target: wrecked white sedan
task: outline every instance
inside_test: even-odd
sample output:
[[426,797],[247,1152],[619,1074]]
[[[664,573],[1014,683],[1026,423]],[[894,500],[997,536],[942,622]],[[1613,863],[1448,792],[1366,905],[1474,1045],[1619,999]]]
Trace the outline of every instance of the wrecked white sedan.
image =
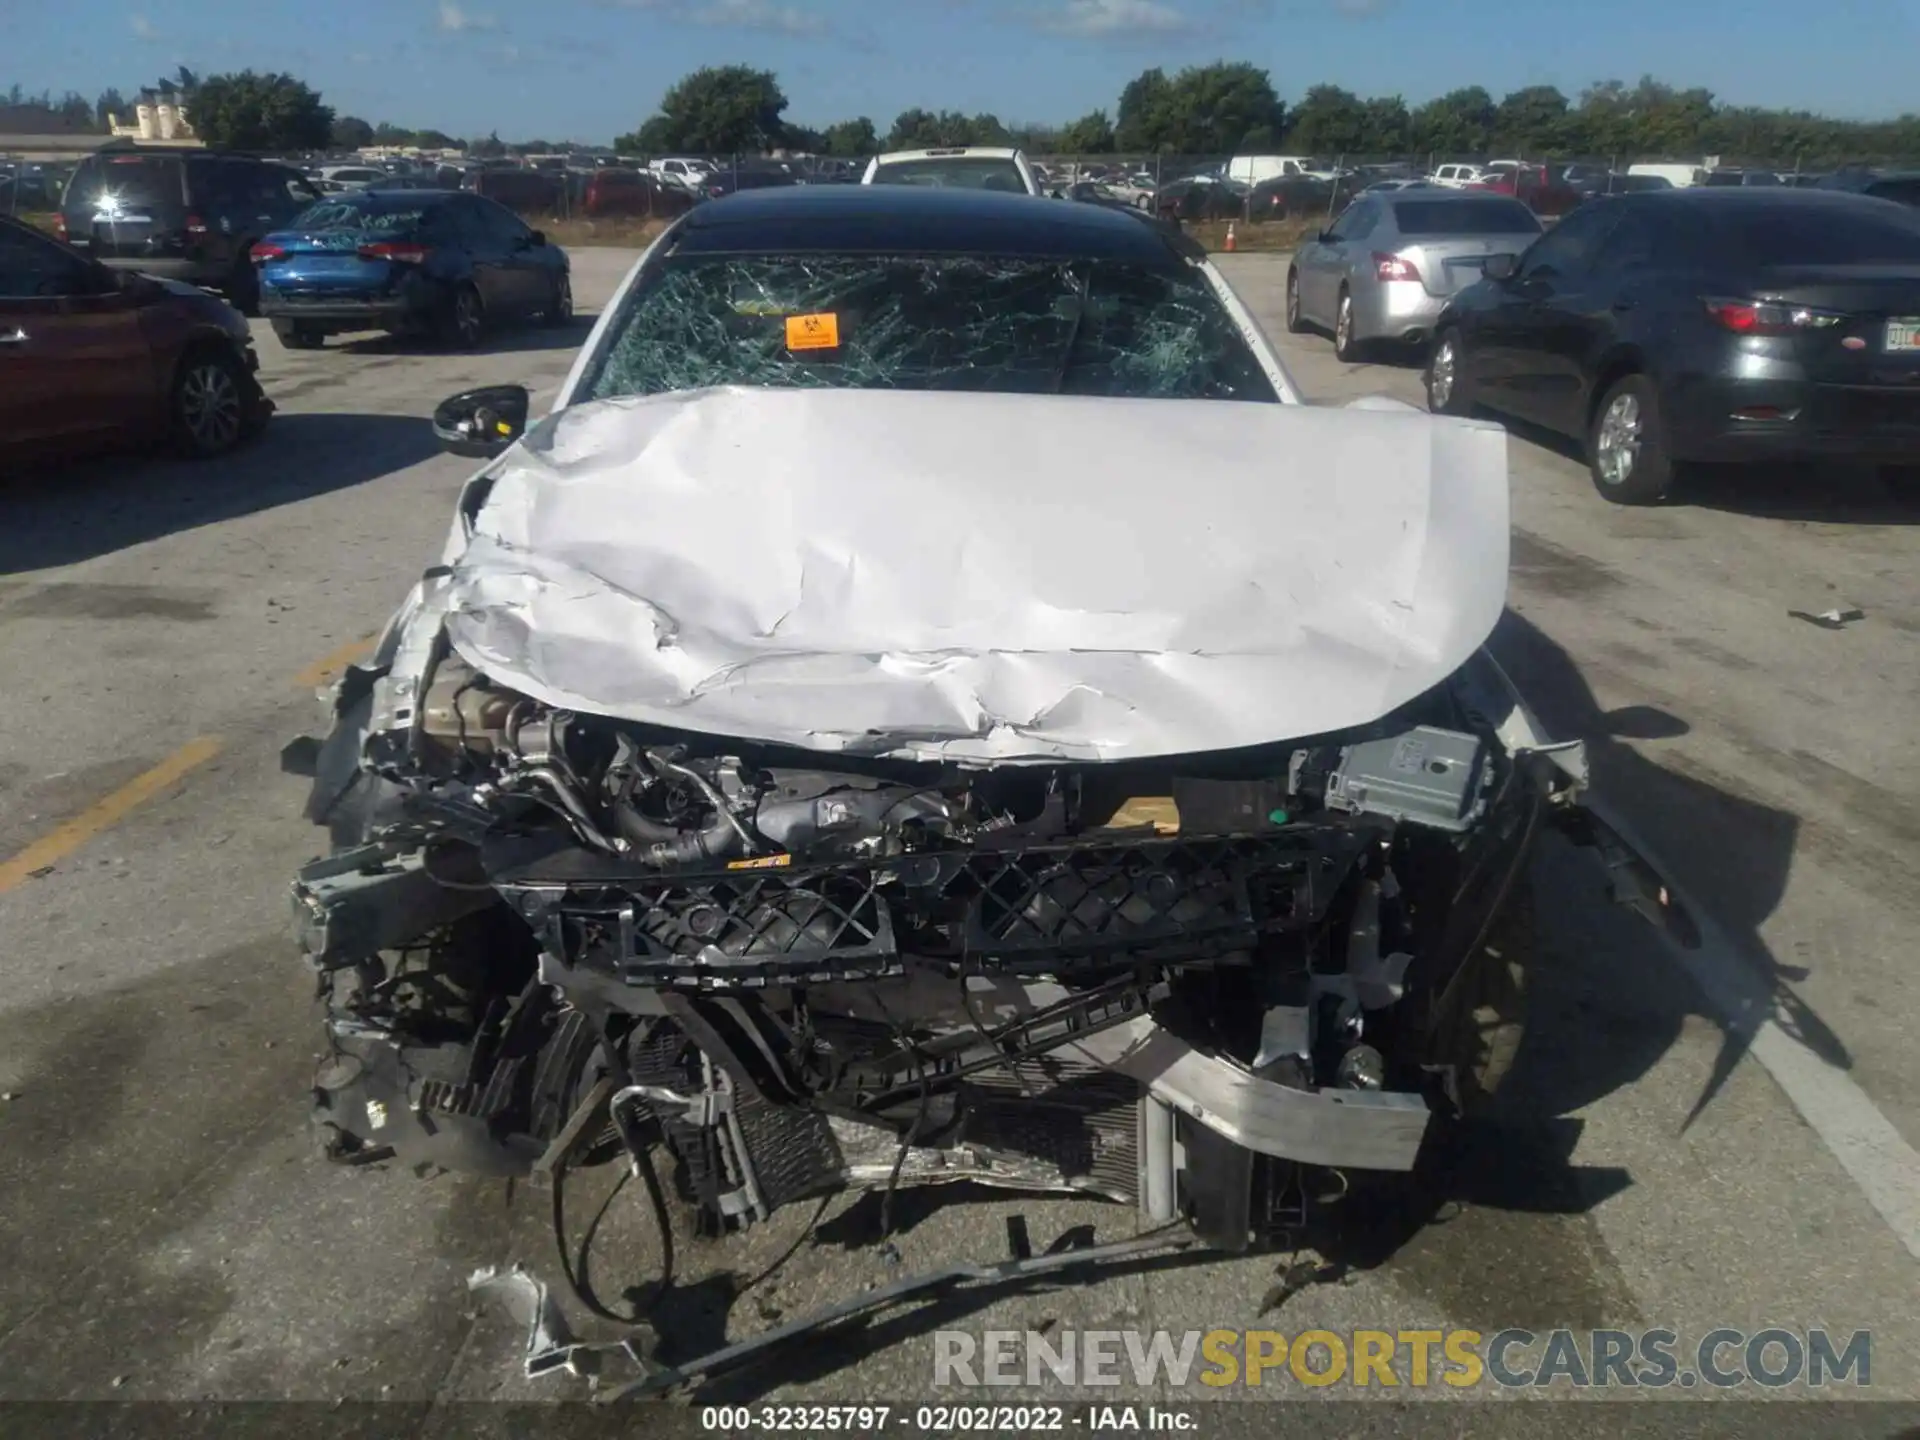
[[300,942],[321,978],[330,1051],[315,1093],[332,1150],[511,1176],[624,1157],[663,1208],[676,1200],[721,1234],[806,1197],[952,1181],[1110,1197],[1168,1235],[1236,1251],[1263,1242],[1351,1171],[1409,1171],[1435,1125],[1492,1093],[1515,1052],[1531,955],[1526,862],[1546,824],[1595,840],[1637,899],[1671,922],[1658,882],[1580,807],[1580,746],[1548,744],[1482,646],[1505,600],[1508,522],[1505,434],[1392,406],[1306,408],[1257,328],[1197,248],[1145,217],[1021,197],[830,186],[747,194],[695,210],[649,250],[599,323],[548,417],[528,427],[526,393],[511,386],[453,397],[435,419],[448,447],[490,460],[465,490],[442,562],[423,575],[368,662],[334,688],[332,734],[288,747],[334,848],[294,884]]

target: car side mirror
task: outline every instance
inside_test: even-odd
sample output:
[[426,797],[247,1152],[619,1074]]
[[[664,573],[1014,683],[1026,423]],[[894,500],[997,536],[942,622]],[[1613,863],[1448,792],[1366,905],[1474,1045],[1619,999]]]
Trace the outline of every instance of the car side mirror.
[[536,229],[531,231],[528,240],[528,244],[533,247],[545,246],[548,242],[544,231]]
[[530,403],[529,391],[520,385],[501,385],[460,392],[441,402],[431,418],[435,436],[444,452],[468,458],[489,459],[499,455],[521,437],[526,428]]
[[1517,274],[1519,265],[1518,256],[1511,253],[1498,253],[1489,256],[1483,265],[1483,274],[1488,279],[1500,282],[1508,281]]
[[1315,238],[1317,243],[1332,243],[1335,239],[1331,228],[1319,231]]

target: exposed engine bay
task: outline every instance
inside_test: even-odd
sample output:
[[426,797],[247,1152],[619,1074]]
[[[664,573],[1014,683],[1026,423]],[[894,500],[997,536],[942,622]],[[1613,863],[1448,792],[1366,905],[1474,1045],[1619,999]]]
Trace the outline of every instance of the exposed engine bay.
[[515,1176],[621,1138],[670,1157],[674,1189],[710,1234],[761,1222],[783,1205],[833,1192],[969,1180],[1028,1191],[1080,1191],[1137,1207],[1147,1221],[1187,1221],[1208,1244],[1239,1251],[1298,1221],[1321,1172],[1410,1170],[1435,1115],[1466,1111],[1497,1088],[1519,1038],[1531,936],[1524,867],[1541,825],[1579,819],[1580,750],[1543,744],[1486,656],[1413,704],[1359,731],[1165,762],[976,768],[821,757],[557,711],[502,689],[443,647],[413,705],[376,704],[376,670],[352,670],[335,692],[338,726],[326,744],[290,747],[290,767],[315,775],[311,818],[332,828],[339,848],[295,882],[297,926],[326,998],[331,1054],[314,1092],[333,1150]]
[[[1447,1125],[1495,1093],[1519,1048],[1533,947],[1527,861],[1548,825],[1598,848],[1620,896],[1678,934],[1686,921],[1657,875],[1585,806],[1582,744],[1549,742],[1483,645],[1503,606],[1507,532],[1504,436],[1472,423],[1252,404],[1223,428],[1208,403],[734,389],[564,407],[468,484],[442,565],[426,573],[377,646],[332,689],[329,736],[288,746],[286,767],[314,780],[308,812],[333,842],[294,882],[295,926],[324,998],[330,1054],[315,1081],[316,1115],[334,1155],[548,1180],[559,1203],[568,1169],[622,1158],[645,1185],[670,1271],[674,1229],[725,1237],[802,1200],[877,1192],[882,1237],[901,1188],[969,1181],[1006,1190],[1098,1196],[1134,1209],[1150,1235],[1237,1252],[1295,1233],[1357,1175],[1407,1173]],[[1290,456],[1285,487],[1239,462],[1247,452]],[[1127,484],[1083,455],[1128,455]],[[1153,476],[1196,476],[1175,506]]]

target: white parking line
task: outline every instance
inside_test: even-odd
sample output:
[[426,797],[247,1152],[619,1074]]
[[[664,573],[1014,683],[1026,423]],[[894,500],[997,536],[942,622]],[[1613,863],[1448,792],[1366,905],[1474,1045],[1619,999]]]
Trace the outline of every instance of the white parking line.
[[[1910,1254],[1920,1260],[1920,1156],[1849,1075],[1781,1027],[1774,990],[1740,956],[1714,918],[1678,885],[1672,887],[1695,918],[1702,936],[1699,948],[1688,952],[1663,940],[1732,1034],[1747,1040],[1749,1049],[1842,1166]],[[1657,855],[1639,839],[1629,824],[1597,797],[1589,797],[1590,808],[1668,876]]]

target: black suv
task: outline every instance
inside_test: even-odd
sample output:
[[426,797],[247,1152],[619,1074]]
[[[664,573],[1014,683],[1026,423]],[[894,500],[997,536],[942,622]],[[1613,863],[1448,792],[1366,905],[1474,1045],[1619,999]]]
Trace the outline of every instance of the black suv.
[[322,197],[307,178],[289,166],[246,156],[197,148],[123,144],[106,146],[80,163],[67,186],[55,226],[62,239],[111,268],[137,271],[222,291],[242,313],[256,313],[258,278],[248,252],[261,236],[284,225]]

